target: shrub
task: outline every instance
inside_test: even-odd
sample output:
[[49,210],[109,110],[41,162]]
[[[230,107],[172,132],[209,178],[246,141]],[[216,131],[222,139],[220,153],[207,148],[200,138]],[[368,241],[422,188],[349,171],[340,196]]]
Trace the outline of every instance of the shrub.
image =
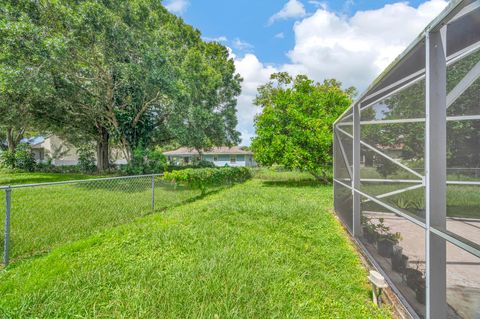
[[166,172],[163,179],[175,183],[183,184],[196,189],[200,189],[203,196],[206,192],[208,187],[216,186],[229,185],[239,182],[242,182],[252,177],[250,169],[243,167],[227,167],[223,168],[210,168],[188,169],[180,170],[178,171]]
[[124,174],[131,175],[136,175],[147,174],[160,173],[164,172],[167,165],[167,159],[162,153],[157,150],[146,150],[142,148],[138,148],[133,151],[132,159],[129,164],[121,167]]
[[202,168],[215,168],[215,164],[214,163],[209,161],[202,160],[200,161],[196,164],[197,167]]
[[145,173],[159,173],[164,172],[165,169],[168,164],[166,163],[168,162],[166,156],[163,155],[160,151],[155,149],[156,150],[152,150],[147,153],[147,163],[148,171]]
[[0,153],[0,162],[2,167],[11,169],[15,168],[16,164],[15,153],[7,150]]
[[83,146],[78,148],[77,152],[78,156],[78,166],[80,171],[83,172],[90,173],[95,171],[96,170],[95,159],[95,154],[93,150],[92,150],[90,146]]
[[0,161],[2,166],[6,168],[13,169],[17,169],[29,171],[35,171],[36,163],[30,147],[28,144],[22,143],[17,146],[16,152],[6,151],[2,152],[0,156]]

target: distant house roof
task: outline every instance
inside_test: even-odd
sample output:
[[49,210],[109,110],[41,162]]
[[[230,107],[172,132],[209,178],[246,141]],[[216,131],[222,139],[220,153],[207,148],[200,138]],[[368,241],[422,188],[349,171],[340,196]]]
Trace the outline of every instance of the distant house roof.
[[[206,155],[221,154],[239,154],[252,155],[253,153],[245,150],[238,146],[229,147],[223,146],[221,147],[214,147],[210,149],[204,150],[203,149],[202,154]],[[197,155],[200,153],[196,149],[184,147],[182,147],[176,150],[165,152],[163,154],[168,156],[181,155]]]
[[26,143],[32,146],[34,146],[40,144],[44,142],[46,138],[43,136],[35,136],[37,137],[27,138],[23,138],[21,141],[22,143]]

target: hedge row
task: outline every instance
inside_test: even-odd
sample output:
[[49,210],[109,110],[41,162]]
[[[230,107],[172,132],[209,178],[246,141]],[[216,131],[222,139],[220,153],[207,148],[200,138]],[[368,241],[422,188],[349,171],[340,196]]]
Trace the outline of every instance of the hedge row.
[[221,168],[186,169],[179,171],[165,172],[164,176],[164,180],[189,186],[190,187],[201,190],[202,194],[205,194],[208,187],[212,187],[232,184],[245,181],[251,178],[252,174],[250,169],[245,167],[224,167]]

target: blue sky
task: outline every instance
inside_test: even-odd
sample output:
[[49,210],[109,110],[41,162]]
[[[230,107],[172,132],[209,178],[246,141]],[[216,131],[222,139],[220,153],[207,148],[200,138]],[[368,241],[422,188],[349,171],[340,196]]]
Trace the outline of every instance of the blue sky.
[[361,92],[404,49],[447,4],[448,0],[414,0],[410,1],[380,0],[341,0],[337,1],[305,0],[165,0],[164,4],[171,12],[180,16],[188,23],[200,30],[205,40],[218,41],[230,48],[238,72],[244,79],[242,86],[242,93],[238,100],[238,129],[242,134],[242,145],[249,145],[254,134],[253,121],[255,115],[261,111],[252,102],[255,96],[257,87],[268,81],[272,72],[287,71],[293,74],[306,74],[318,82],[326,78],[335,78],[343,83],[345,87],[354,86]]
[[[263,61],[267,63],[284,63],[288,62],[287,52],[293,47],[294,43],[293,25],[297,19],[289,19],[277,20],[274,24],[269,24],[270,17],[280,10],[287,1],[271,0],[191,0],[183,13],[180,14],[186,22],[199,29],[204,37],[212,38],[227,37],[225,44],[229,45],[240,54],[247,52],[253,52]],[[326,5],[330,10],[342,15],[350,16],[359,10],[368,10],[381,8],[388,3],[394,3],[399,1],[373,1],[361,0],[353,1],[303,1],[307,14],[315,11],[320,5]],[[252,46],[241,50],[234,45],[237,39]],[[423,1],[408,1],[413,6],[417,6]]]

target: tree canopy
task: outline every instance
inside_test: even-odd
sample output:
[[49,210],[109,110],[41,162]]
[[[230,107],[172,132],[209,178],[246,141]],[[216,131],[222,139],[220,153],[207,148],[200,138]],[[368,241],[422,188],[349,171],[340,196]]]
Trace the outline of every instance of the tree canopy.
[[0,120],[0,129],[23,131],[28,128],[55,133],[80,146],[96,144],[99,169],[106,169],[109,161],[109,145],[121,148],[129,162],[135,150],[151,148],[168,143],[178,143],[200,149],[218,145],[239,143],[239,134],[236,130],[236,99],[240,92],[241,77],[235,72],[234,64],[225,46],[201,40],[199,31],[184,23],[182,19],[168,12],[158,0],[103,1],[86,0],[82,1],[65,0],[55,1],[0,0],[0,43],[2,50],[0,54],[0,113],[10,113]]
[[266,165],[280,164],[289,169],[297,169],[309,172],[319,179],[326,181],[332,162],[333,135],[332,128],[333,123],[344,111],[351,104],[351,100],[355,93],[355,88],[342,89],[341,83],[333,79],[328,79],[321,83],[316,83],[303,74],[294,78],[286,73],[276,73],[271,76],[271,81],[259,88],[255,103],[262,108],[262,112],[255,119],[256,136],[252,142],[252,148],[255,153],[255,160],[261,164]]

